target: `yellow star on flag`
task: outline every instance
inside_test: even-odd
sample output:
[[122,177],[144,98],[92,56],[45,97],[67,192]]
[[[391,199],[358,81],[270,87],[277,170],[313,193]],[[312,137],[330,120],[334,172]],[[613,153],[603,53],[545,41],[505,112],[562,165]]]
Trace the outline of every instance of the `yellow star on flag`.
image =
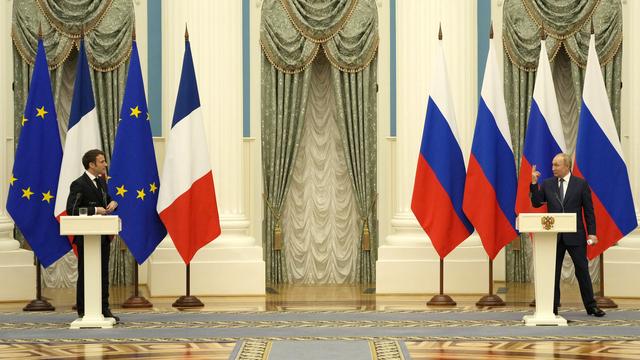
[[45,109],[43,105],[41,108],[36,108],[37,110],[37,117],[42,117],[40,118],[44,119],[44,115],[48,113]]
[[54,196],[50,194],[50,191],[46,192],[48,193],[42,193],[43,197],[42,201],[47,201],[49,203],[52,198],[54,198]]
[[25,197],[29,200],[30,200],[30,196],[34,194],[30,189],[30,187],[26,188],[28,189],[22,189],[23,194],[22,197],[25,198]]
[[137,195],[136,199],[139,199],[144,200],[144,198],[146,194],[145,195],[144,189],[139,189],[141,190],[136,190],[138,195]]
[[155,183],[156,182],[154,182],[150,184],[150,192],[154,193],[155,195],[155,191],[156,193],[158,187],[157,186]]
[[116,187],[117,191],[116,195],[121,195],[119,196],[124,197],[125,193],[129,191],[125,189],[124,185],[119,186],[121,187]]
[[130,116],[135,116],[137,119],[139,116],[140,113],[141,115],[141,111],[140,111],[138,106],[134,107],[136,108],[130,108],[131,112]]
[[12,175],[14,174],[12,174],[10,179],[9,180],[10,185],[13,186],[14,182],[17,180],[19,180]]
[[27,117],[26,119],[23,113],[21,121],[21,124],[23,127],[28,120]]

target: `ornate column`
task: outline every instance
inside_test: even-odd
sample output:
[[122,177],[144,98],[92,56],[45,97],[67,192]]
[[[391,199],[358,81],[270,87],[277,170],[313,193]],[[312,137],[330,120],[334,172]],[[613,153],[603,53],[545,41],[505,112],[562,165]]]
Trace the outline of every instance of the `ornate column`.
[[[388,176],[395,176],[395,207],[395,213],[390,221],[389,235],[382,239],[377,264],[377,280],[376,289],[378,293],[432,293],[438,291],[439,258],[426,235],[416,220],[410,208],[412,191],[425,115],[433,59],[437,42],[438,24],[442,24],[444,49],[455,106],[456,118],[464,156],[467,160],[473,134],[477,107],[476,4],[462,1],[443,2],[412,0],[396,1],[397,47],[397,137],[395,148],[394,171]],[[445,292],[450,293],[462,292],[484,293],[488,287],[488,272],[487,259],[478,237],[473,235],[445,259]]]
[[12,6],[12,2],[7,0],[0,0],[0,29],[4,36],[0,36],[0,48],[3,49],[0,61],[0,108],[5,109],[0,125],[0,171],[0,277],[3,281],[2,291],[0,291],[0,301],[28,300],[35,298],[35,274],[36,270],[32,251],[21,249],[18,241],[13,238],[14,223],[6,212],[6,197],[8,190],[8,179],[10,178],[14,154],[13,121],[13,93],[11,85],[13,80],[12,42],[10,37]]
[[[242,69],[242,1],[215,2],[199,0],[187,2],[162,1],[163,55],[163,118],[163,137],[168,136],[174,109],[184,51],[184,39],[185,23],[188,26],[207,138],[209,155],[213,171],[222,230],[222,235],[197,253],[191,265],[191,290],[194,295],[253,295],[264,294],[265,284],[265,271],[261,244],[249,234],[250,222],[245,213],[245,173],[243,148],[242,119],[243,114]],[[150,264],[149,287],[152,295],[181,295],[184,291],[184,281],[180,281],[179,273],[184,274],[184,266],[170,240],[165,239],[154,255]],[[174,281],[165,281],[169,274]]]
[[[634,1],[622,1],[624,44],[622,66],[622,80],[623,84],[621,104],[621,143],[630,179],[635,205],[636,215],[640,224],[640,125],[636,119],[637,115],[640,111],[640,103],[636,100],[640,94],[640,70],[636,65],[640,60],[640,25],[632,15],[640,13],[640,2]],[[640,271],[640,229],[636,230],[621,240],[617,246],[612,247],[605,252],[604,257],[605,262],[604,269],[605,292],[606,296],[633,297],[640,297],[640,286],[631,284],[627,281],[628,275]]]

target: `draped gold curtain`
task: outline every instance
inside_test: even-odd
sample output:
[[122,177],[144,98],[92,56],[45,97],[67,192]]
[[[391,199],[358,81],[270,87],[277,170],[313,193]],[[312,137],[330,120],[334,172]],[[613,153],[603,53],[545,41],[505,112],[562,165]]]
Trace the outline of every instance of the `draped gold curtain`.
[[262,5],[260,43],[263,51],[262,74],[262,117],[261,122],[264,192],[263,245],[267,270],[267,283],[278,284],[286,281],[284,252],[280,251],[283,241],[287,242],[287,234],[282,232],[280,219],[296,156],[305,115],[310,75],[309,67],[321,49],[333,67],[332,76],[336,93],[337,118],[348,168],[357,204],[362,230],[358,242],[361,249],[358,255],[357,280],[361,283],[370,284],[375,282],[375,262],[377,255],[377,222],[375,202],[377,197],[376,170],[376,130],[377,108],[375,87],[377,80],[376,56],[379,39],[376,0],[265,0]]

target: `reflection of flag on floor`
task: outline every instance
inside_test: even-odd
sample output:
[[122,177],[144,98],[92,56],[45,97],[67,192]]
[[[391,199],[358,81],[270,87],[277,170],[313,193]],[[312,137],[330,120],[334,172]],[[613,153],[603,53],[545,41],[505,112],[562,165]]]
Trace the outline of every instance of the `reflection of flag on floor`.
[[62,155],[62,149],[46,57],[42,39],[39,39],[34,68],[24,113],[22,117],[22,124],[11,177],[6,209],[44,267],[47,267],[71,250],[70,242],[60,234],[59,224],[54,215],[54,208]]
[[114,214],[120,216],[122,223],[122,230],[120,234],[137,262],[141,264],[147,259],[166,235],[166,230],[159,217],[156,209],[160,184],[154,150],[150,122],[136,40],[133,40],[130,62],[120,118],[115,139],[110,171],[109,189],[114,199],[119,204]]
[[66,204],[70,189],[70,184],[85,171],[82,162],[82,156],[89,150],[101,148],[101,144],[97,114],[93,94],[88,63],[85,51],[84,40],[81,40],[72,102],[60,173],[55,209],[55,214],[58,218],[62,215],[66,215]]
[[530,187],[533,164],[541,174],[540,181],[552,176],[552,161],[555,155],[566,152],[566,148],[552,75],[544,39],[541,43],[541,48],[529,118],[525,136],[519,175],[516,202],[516,213],[527,212],[547,212],[547,205],[537,208],[533,208],[530,199]]
[[462,204],[465,181],[465,169],[464,160],[458,138],[453,105],[448,85],[448,79],[443,51],[439,40],[434,64],[434,68],[424,127],[413,192],[411,208],[418,221],[428,235],[441,258],[445,257],[471,234],[474,229],[462,211]]
[[517,183],[515,163],[501,79],[492,39],[491,38],[484,78],[466,180],[463,205],[464,211],[480,236],[484,247],[490,259],[494,259],[500,250],[518,236],[515,227],[515,199]]
[[593,259],[637,227],[637,221],[627,168],[624,160],[621,146],[615,126],[603,78],[599,61],[595,48],[595,36],[591,35],[583,92],[583,99],[580,115],[574,171],[577,176],[584,177],[590,185],[594,205],[598,243],[593,246],[588,246],[588,258]]
[[187,39],[180,82],[172,126],[166,151],[162,177],[162,183],[158,203],[158,212],[183,260],[188,264],[199,249],[219,236],[221,232],[212,173],[207,151],[208,147],[206,143],[194,66],[189,42]]

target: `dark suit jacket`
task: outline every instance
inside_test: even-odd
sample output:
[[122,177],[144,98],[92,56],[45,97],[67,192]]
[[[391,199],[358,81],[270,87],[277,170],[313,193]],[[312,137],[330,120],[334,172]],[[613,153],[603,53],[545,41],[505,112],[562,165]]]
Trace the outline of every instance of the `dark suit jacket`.
[[[568,246],[573,246],[586,245],[587,234],[592,235],[596,235],[596,224],[592,199],[590,188],[585,180],[572,174],[569,180],[563,203],[561,205],[557,177],[552,177],[547,179],[542,182],[541,186],[530,184],[530,190],[532,203],[534,207],[541,207],[546,201],[549,213],[575,213],[577,222],[577,232],[559,234],[559,238]],[[585,232],[585,221],[586,223],[586,235]],[[584,223],[583,220],[583,211],[584,213]]]
[[[80,177],[73,181],[70,186],[70,192],[68,197],[66,206],[67,214],[74,215],[78,213],[78,208],[83,207],[88,207],[88,215],[95,215],[95,207],[106,207],[112,200],[107,191],[107,185],[105,181],[102,177],[98,178],[104,192],[104,196],[87,174],[83,173]],[[76,202],[77,194],[81,194],[81,195]]]

